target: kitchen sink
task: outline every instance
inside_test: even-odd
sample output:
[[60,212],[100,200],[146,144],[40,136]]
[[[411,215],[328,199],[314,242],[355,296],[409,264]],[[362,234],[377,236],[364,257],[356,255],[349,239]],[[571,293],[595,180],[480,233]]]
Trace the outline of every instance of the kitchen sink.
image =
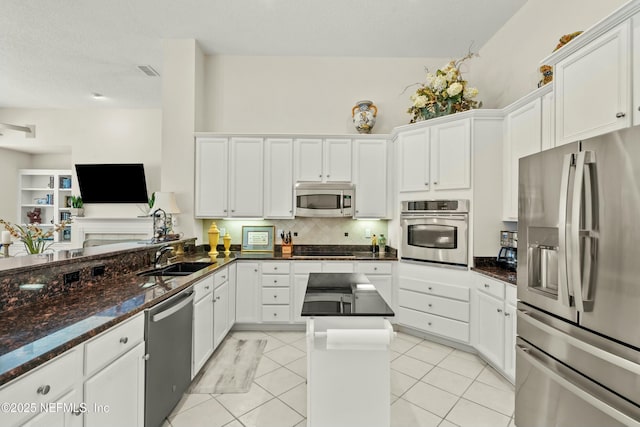
[[145,271],[138,273],[139,276],[184,276],[189,275],[195,272],[205,268],[213,264],[209,262],[180,262],[163,267]]

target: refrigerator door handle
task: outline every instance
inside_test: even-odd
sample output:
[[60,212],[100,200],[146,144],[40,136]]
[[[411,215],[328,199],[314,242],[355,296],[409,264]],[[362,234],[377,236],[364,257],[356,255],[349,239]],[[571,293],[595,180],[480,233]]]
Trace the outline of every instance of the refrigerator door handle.
[[569,307],[572,306],[572,296],[570,290],[568,275],[568,265],[567,228],[567,209],[569,189],[569,181],[571,168],[573,164],[575,154],[567,154],[564,158],[560,183],[560,189],[559,212],[558,221],[559,225],[558,230],[558,254],[559,258],[558,267],[558,296],[561,304]]
[[640,426],[640,423],[635,419],[615,408],[609,405],[599,397],[595,396],[592,392],[597,392],[597,389],[591,390],[586,390],[579,386],[579,382],[570,377],[577,374],[559,364],[556,366],[544,359],[537,357],[537,351],[534,351],[519,342],[516,346],[516,351],[520,357],[546,375],[552,380],[571,393],[575,395],[607,415],[625,425],[630,426]]
[[[591,311],[593,306],[593,301],[588,300],[590,294],[591,272],[592,263],[590,246],[585,246],[584,259],[581,255],[581,234],[584,237],[591,237],[592,233],[581,233],[580,227],[580,221],[583,213],[582,208],[582,195],[585,188],[588,190],[585,196],[585,227],[591,227],[591,204],[593,201],[592,193],[594,189],[590,173],[588,184],[585,186],[585,164],[595,164],[595,153],[588,151],[582,151],[577,155],[576,162],[576,170],[571,205],[571,220],[569,246],[571,248],[569,272],[570,282],[573,286],[573,291],[576,309],[582,312]],[[585,273],[583,276],[582,262],[584,262]],[[586,289],[583,288],[586,283]]]

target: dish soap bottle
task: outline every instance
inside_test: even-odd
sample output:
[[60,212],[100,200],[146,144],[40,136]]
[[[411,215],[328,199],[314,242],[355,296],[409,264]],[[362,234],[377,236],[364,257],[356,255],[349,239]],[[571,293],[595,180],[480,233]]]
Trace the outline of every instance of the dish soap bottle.
[[385,253],[386,249],[386,239],[384,235],[385,234],[381,234],[379,239],[378,240],[378,252],[381,254]]

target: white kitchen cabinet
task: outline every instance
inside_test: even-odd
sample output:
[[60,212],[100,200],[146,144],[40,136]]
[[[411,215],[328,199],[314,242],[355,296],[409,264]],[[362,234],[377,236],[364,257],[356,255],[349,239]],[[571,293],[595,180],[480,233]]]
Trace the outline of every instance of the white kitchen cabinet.
[[468,272],[437,267],[401,262],[400,266],[398,302],[398,323],[416,330],[432,334],[464,343],[469,343],[470,337],[470,293]]
[[216,137],[203,137],[196,140],[196,148],[195,189],[195,216],[199,218],[222,218],[228,216],[228,139]]
[[264,164],[263,155],[263,139],[250,137],[235,137],[230,140],[229,179],[229,205],[231,217],[263,217],[263,168]]
[[47,412],[37,411],[41,412],[22,426],[24,427],[79,427],[83,426],[81,406],[82,399],[79,391],[74,389],[65,394],[50,404],[51,411]]
[[471,126],[470,119],[463,119],[449,122],[431,127],[430,157],[431,163],[430,171],[432,186],[432,190],[448,190],[467,189],[471,187]]
[[516,287],[507,283],[489,278],[485,275],[474,273],[474,280],[476,285],[475,298],[475,318],[473,319],[475,331],[475,340],[474,345],[481,355],[495,368],[513,383],[515,379],[515,351],[516,329]]
[[301,323],[305,322],[306,318],[301,316],[301,313],[308,280],[310,273],[318,272],[322,272],[322,263],[320,262],[295,261],[292,265],[294,276],[294,284],[293,295],[294,307],[293,318],[294,322]]
[[253,262],[238,262],[236,266],[236,323],[259,323],[258,309],[259,303],[258,296],[261,285],[260,282],[260,267],[259,263]]
[[398,132],[398,143],[400,147],[399,171],[400,175],[400,191],[428,191],[469,189],[471,186],[471,119],[450,120],[440,124]]
[[228,268],[229,292],[228,290],[229,298],[228,321],[228,325],[229,331],[233,327],[236,321],[236,285],[237,281],[236,274],[237,263],[232,263]]
[[264,194],[264,218],[280,218],[284,219],[293,218],[293,140],[285,138],[267,138],[265,141],[265,161]]
[[192,365],[191,376],[194,378],[211,355],[214,349],[214,302],[213,297],[214,283],[213,276],[211,275],[196,283],[194,287],[193,328],[192,359]]
[[503,182],[503,221],[516,221],[518,217],[518,188],[519,158],[541,151],[542,137],[541,119],[542,115],[542,100],[536,96],[533,100],[508,113],[505,118],[504,125]]
[[367,278],[375,287],[378,292],[391,308],[393,309],[394,305],[393,290],[393,267],[391,262],[374,261],[370,262],[358,262],[355,270],[356,272],[365,274]]
[[556,119],[556,146],[602,134],[630,126],[632,121],[631,102],[631,50],[630,31],[631,23],[628,19],[592,41],[556,64],[554,72]]
[[[107,426],[143,426],[144,422],[145,360],[145,342],[141,342],[132,349],[84,382],[84,400],[90,409],[85,414],[84,425],[93,427]],[[100,407],[104,410],[94,410],[95,407]]]
[[356,188],[355,207],[355,218],[383,218],[387,217],[387,195],[388,191],[387,156],[387,140],[357,139],[354,143],[355,159],[354,163],[355,167],[354,180]]
[[632,52],[632,58],[633,62],[632,66],[633,74],[632,78],[633,96],[632,104],[633,118],[633,126],[640,125],[640,14],[636,14],[632,19],[632,41],[631,45],[633,49]]
[[297,138],[294,143],[294,161],[296,181],[319,182],[352,182],[351,171],[352,167],[351,162],[351,140],[340,138]]
[[218,347],[229,331],[230,328],[229,323],[229,282],[226,281],[215,288],[213,296],[214,306],[213,333],[213,341],[214,349]]
[[541,97],[541,107],[542,111],[541,118],[541,149],[546,150],[555,147],[555,106],[554,97],[555,95],[553,91],[550,91]]
[[260,302],[261,322],[289,322],[291,319],[291,311],[290,298],[291,294],[290,277],[290,264],[287,262],[263,262],[261,266],[262,275],[261,282],[262,286]]

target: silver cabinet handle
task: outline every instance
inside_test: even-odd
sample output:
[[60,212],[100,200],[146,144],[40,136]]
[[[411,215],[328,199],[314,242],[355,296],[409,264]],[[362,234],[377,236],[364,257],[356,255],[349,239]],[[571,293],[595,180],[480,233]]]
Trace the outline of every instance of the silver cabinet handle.
[[322,178],[322,175],[320,173],[319,178]]
[[150,359],[150,355],[149,354],[145,354],[142,358],[144,359],[142,360],[148,361]]
[[292,213],[294,211],[290,210],[289,209],[289,213]]
[[223,276],[221,276],[223,280],[227,278],[226,277],[224,274]]
[[428,288],[429,291],[432,291],[432,287],[430,285]]
[[377,271],[377,267],[374,267],[374,271]]
[[128,342],[128,337],[124,336],[126,337],[121,337],[119,341],[120,343],[125,344]]
[[428,186],[429,184],[429,182],[425,182],[425,186]]
[[326,177],[329,178],[330,176],[331,175],[327,174]]
[[277,299],[277,295],[272,296],[275,298],[273,299]]
[[432,184],[437,185],[438,185],[438,182],[435,182]]
[[504,313],[505,317],[510,317],[510,313],[506,312]]
[[430,322],[428,322],[428,326],[431,326],[433,324]]
[[82,415],[82,411],[79,409],[75,409],[77,410],[72,411],[72,414],[76,416],[78,416]]
[[235,209],[232,209],[231,212],[235,212]]
[[258,272],[258,270],[256,269],[254,269],[254,272]]
[[274,284],[279,282],[278,281],[277,279],[276,279],[275,278],[273,282]]
[[626,116],[627,115],[623,112],[619,112],[616,114],[616,118],[621,118]]
[[217,295],[216,300],[220,300],[220,296],[218,296]]
[[504,311],[502,309],[498,308],[497,311],[498,313],[502,313]]
[[45,395],[49,393],[51,388],[50,385],[45,385],[38,387],[37,392],[38,394]]
[[491,286],[485,283],[484,286],[485,288],[489,288]]
[[273,313],[273,316],[276,317],[277,317],[277,313]]
[[223,212],[227,212],[227,209],[224,209]]
[[431,302],[430,304],[429,302],[428,307],[431,308],[432,306]]
[[274,270],[277,270],[279,268],[276,266],[275,265]]
[[211,288],[209,286],[205,286],[205,289],[208,290]]

